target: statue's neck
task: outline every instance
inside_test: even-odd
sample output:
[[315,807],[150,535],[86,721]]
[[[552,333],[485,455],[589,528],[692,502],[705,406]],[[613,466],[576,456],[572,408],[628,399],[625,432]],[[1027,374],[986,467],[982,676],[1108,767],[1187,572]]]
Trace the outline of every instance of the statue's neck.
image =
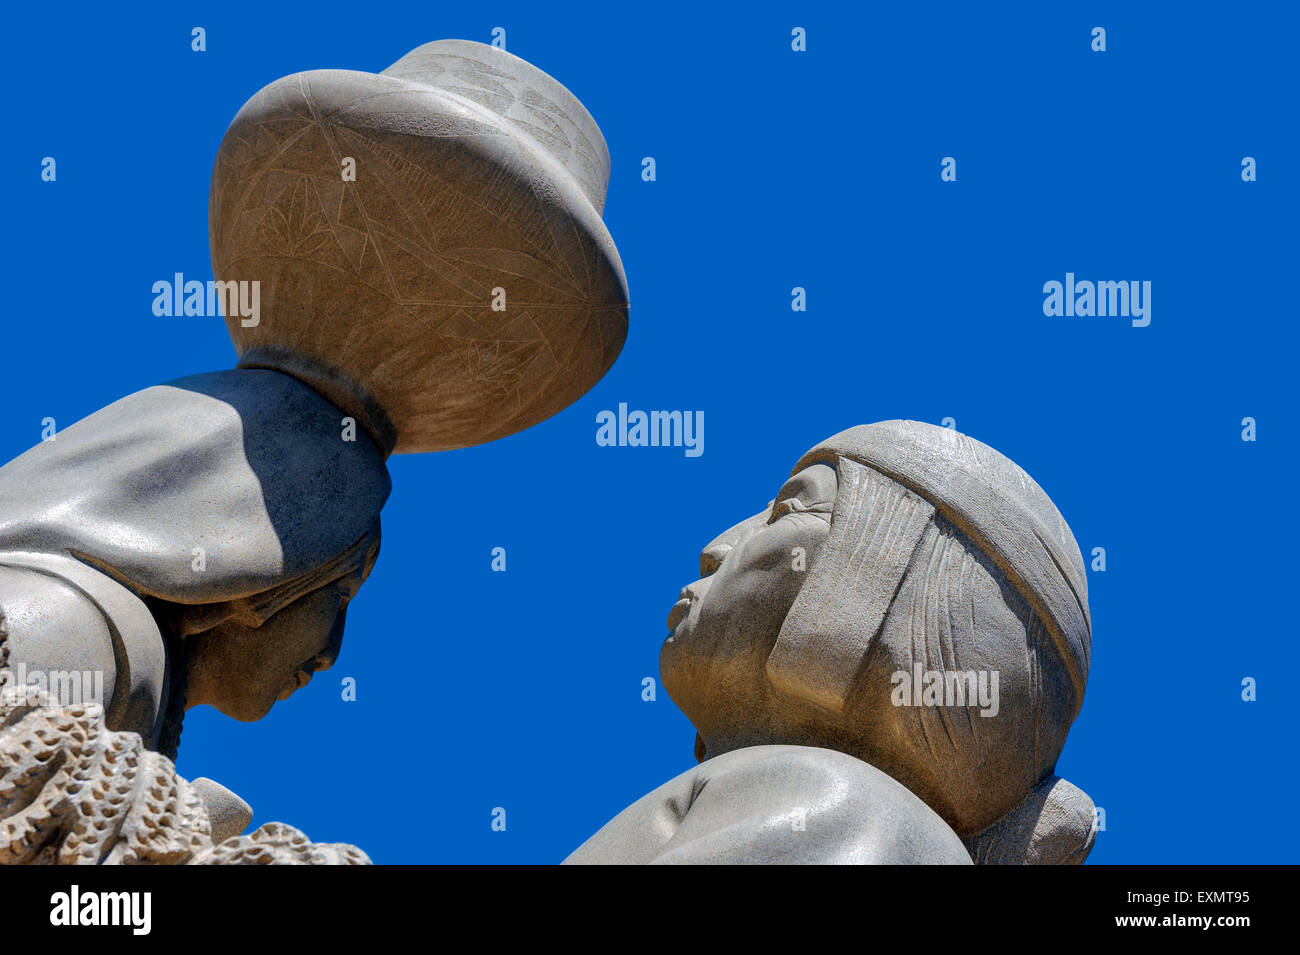
[[154,738],[150,747],[173,761],[177,759],[186,705],[187,690],[186,671],[186,648],[182,638],[167,634],[164,638],[167,660],[167,668],[164,697],[160,717],[155,724]]

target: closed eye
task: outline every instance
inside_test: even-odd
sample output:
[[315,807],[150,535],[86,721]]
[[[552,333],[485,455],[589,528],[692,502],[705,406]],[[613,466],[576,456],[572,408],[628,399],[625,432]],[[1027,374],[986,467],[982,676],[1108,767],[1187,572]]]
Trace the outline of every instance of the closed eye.
[[770,525],[785,516],[796,513],[808,513],[815,514],[829,520],[833,507],[832,502],[818,502],[808,505],[796,497],[791,497],[775,502],[771,514],[767,523]]

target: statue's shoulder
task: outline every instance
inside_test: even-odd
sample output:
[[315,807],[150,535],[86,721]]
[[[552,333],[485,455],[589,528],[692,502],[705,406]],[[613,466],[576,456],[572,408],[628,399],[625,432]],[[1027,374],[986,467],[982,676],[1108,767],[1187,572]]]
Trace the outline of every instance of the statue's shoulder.
[[161,709],[166,658],[161,634],[146,605],[129,590],[92,567],[66,556],[0,551],[0,666],[9,681],[44,687],[66,702],[100,704],[111,727],[139,732],[148,740],[152,739]]
[[701,763],[638,800],[583,845],[567,861],[576,863],[626,862],[747,864],[751,863],[900,864],[970,864],[970,857],[955,832],[927,805],[896,780],[860,759],[837,751],[807,746],[763,745],[733,751]]
[[63,576],[30,566],[21,561],[10,562],[0,553],[0,625],[3,629],[4,657],[10,671],[22,663],[31,672],[76,669],[115,668],[110,622],[95,601],[81,589]]

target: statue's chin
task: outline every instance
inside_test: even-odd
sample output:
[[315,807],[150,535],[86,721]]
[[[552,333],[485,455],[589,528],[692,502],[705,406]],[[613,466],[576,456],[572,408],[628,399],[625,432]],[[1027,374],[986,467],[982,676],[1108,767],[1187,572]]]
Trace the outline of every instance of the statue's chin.
[[682,658],[683,651],[682,640],[687,628],[684,623],[662,643],[659,661],[660,677],[663,688],[675,702],[681,701],[680,693],[683,687],[678,677],[678,666]]
[[293,691],[289,690],[278,698],[262,701],[245,699],[216,702],[210,704],[225,716],[241,722],[255,722],[260,720],[268,714],[278,699],[286,699]]

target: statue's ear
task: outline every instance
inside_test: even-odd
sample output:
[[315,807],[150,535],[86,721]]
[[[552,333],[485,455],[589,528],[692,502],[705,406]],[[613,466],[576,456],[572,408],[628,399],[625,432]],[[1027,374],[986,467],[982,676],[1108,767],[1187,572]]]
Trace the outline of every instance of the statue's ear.
[[1097,830],[1095,805],[1085,792],[1062,778],[1050,775],[1029,793],[1015,809],[985,829],[962,839],[975,864],[1046,865],[1082,864],[1093,846]]
[[882,625],[915,550],[930,525],[935,512],[934,506],[902,485],[868,467],[842,457],[837,461],[838,489],[828,537],[807,572],[808,576],[785,620],[766,666],[768,677],[779,692],[801,698],[835,714],[841,714],[867,651]]

